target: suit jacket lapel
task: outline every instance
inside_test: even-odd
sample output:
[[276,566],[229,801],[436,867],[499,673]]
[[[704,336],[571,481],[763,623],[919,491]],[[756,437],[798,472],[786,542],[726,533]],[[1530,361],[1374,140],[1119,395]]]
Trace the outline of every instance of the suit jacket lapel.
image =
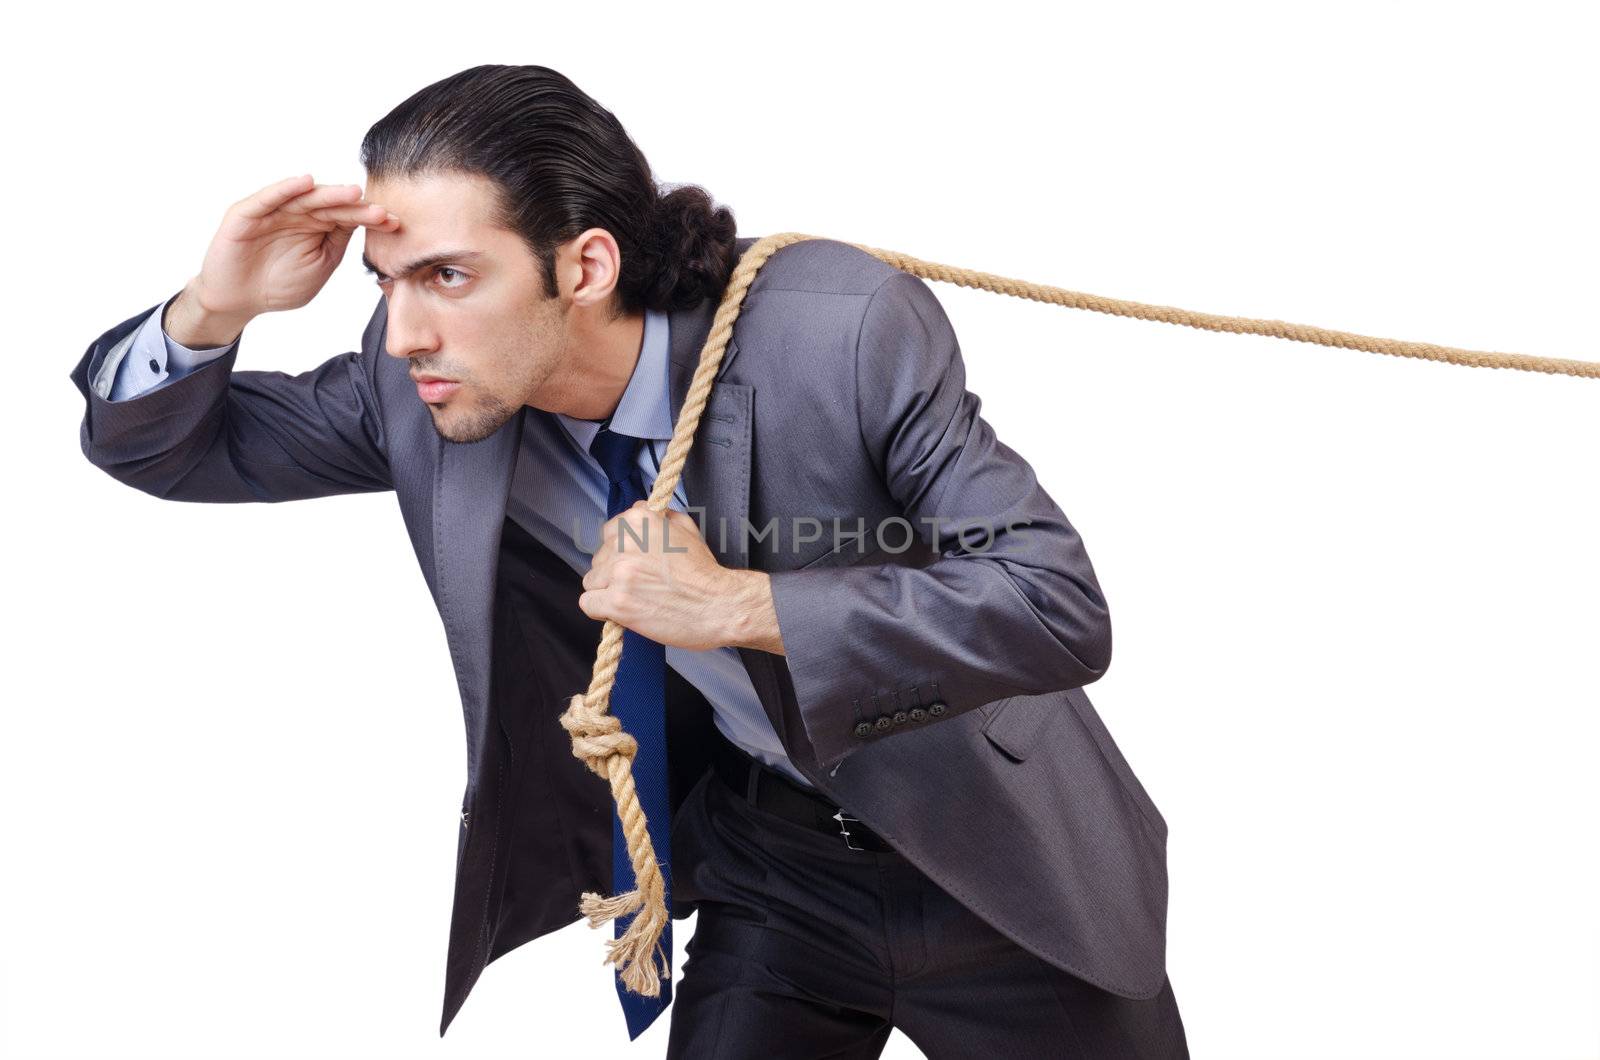
[[[753,387],[726,381],[725,374],[737,352],[737,343],[730,339],[681,476],[688,500],[701,525],[708,547],[724,567],[749,568],[748,544],[744,530],[749,513]],[[669,395],[672,421],[676,425],[719,301],[711,298],[696,306],[670,314]]]
[[434,490],[434,550],[438,597],[465,713],[469,759],[469,785],[475,781],[489,709],[489,680],[495,581],[501,535],[524,419],[519,413],[488,438],[476,443],[448,443],[440,439]]

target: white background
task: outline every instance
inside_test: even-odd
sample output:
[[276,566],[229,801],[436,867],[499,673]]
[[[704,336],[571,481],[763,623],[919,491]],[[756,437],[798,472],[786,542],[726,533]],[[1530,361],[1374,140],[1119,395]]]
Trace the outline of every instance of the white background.
[[[669,1020],[627,1043],[598,932],[577,923],[491,964],[445,1040],[437,1032],[465,750],[446,642],[390,493],[269,507],[165,503],[120,485],[82,459],[72,367],[95,337],[176,291],[194,272],[226,205],[270,181],[309,170],[319,182],[363,182],[355,151],[366,128],[417,88],[483,61],[555,66],[619,116],[665,182],[699,182],[736,211],[742,234],[804,231],[1112,297],[1468,347],[1597,359],[1596,33],[1567,6],[1378,5],[734,7],[429,4],[84,8],[57,4],[11,23],[4,54],[7,377],[7,499],[0,1050],[17,1057],[642,1057],[663,1055]],[[961,338],[971,387],[1002,439],[1025,456],[1084,537],[1115,619],[1114,664],[1090,696],[1171,825],[1169,970],[1195,1057],[1571,1057],[1600,1055],[1597,806],[1600,381],[1447,366],[1050,307],[934,284]],[[299,372],[356,345],[376,298],[354,248],[316,302],[249,326],[237,367]],[[898,1032],[886,1056],[921,1055]]]

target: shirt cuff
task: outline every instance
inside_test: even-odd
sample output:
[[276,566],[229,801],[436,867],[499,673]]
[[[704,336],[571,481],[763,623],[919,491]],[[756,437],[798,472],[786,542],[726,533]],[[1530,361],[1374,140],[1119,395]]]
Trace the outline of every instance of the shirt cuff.
[[175,294],[161,304],[134,333],[132,343],[119,355],[117,349],[107,356],[101,378],[113,373],[109,399],[115,401],[144,393],[181,378],[198,367],[224,355],[237,344],[238,340],[225,346],[194,349],[177,342],[167,335],[161,323],[166,309]]

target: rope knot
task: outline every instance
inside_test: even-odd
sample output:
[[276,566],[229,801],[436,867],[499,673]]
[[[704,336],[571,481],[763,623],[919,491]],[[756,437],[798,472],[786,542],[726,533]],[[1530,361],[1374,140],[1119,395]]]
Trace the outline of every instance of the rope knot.
[[571,736],[572,752],[594,772],[603,777],[608,777],[607,759],[620,755],[631,762],[637,751],[637,740],[622,730],[621,720],[602,709],[597,709],[588,705],[585,694],[572,695],[566,710],[560,717],[560,723]]

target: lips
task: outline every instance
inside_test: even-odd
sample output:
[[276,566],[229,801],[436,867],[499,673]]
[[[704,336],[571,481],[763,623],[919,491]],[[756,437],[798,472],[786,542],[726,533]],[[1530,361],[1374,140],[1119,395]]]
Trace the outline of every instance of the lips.
[[413,377],[420,397],[424,402],[433,403],[445,400],[459,388],[459,382],[430,376]]

